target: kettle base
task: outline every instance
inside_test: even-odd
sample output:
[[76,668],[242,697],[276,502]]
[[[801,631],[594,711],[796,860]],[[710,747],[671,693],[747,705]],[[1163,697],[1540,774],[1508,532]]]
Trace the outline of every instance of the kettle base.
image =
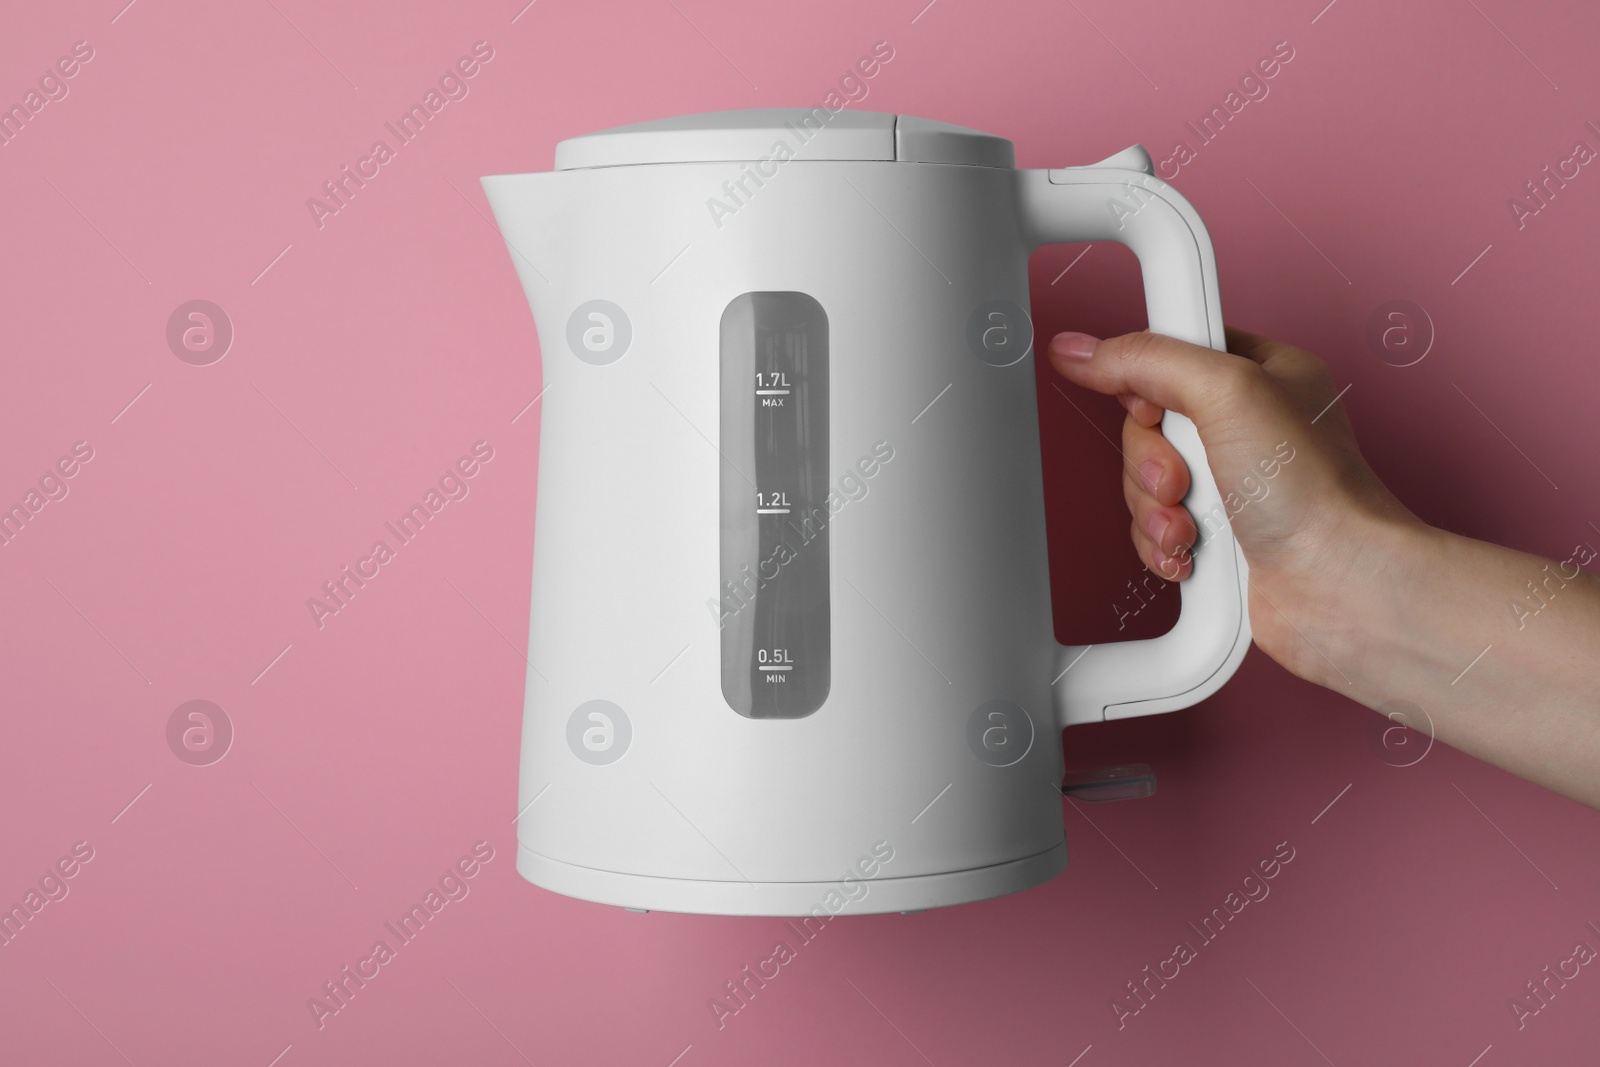
[[[724,915],[785,917],[853,915],[918,911],[989,899],[1036,886],[1060,874],[1068,866],[1065,840],[1048,850],[1028,857],[989,866],[920,876],[860,879],[867,891],[851,901],[840,882],[762,882],[677,879],[612,872],[573,865],[535,853],[519,843],[517,870],[526,880],[542,888],[573,898],[635,910]],[[842,906],[829,909],[828,901],[843,901]]]

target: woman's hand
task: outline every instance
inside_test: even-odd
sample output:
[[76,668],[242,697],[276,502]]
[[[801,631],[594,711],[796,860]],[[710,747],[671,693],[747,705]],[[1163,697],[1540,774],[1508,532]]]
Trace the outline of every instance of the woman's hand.
[[1344,587],[1372,565],[1371,544],[1401,531],[1427,529],[1386,488],[1363,459],[1326,364],[1314,356],[1284,343],[1230,329],[1228,354],[1147,332],[1102,340],[1075,333],[1061,333],[1050,343],[1050,361],[1065,378],[1095,391],[1117,395],[1128,412],[1122,434],[1124,494],[1132,517],[1132,539],[1145,565],[1167,579],[1186,578],[1193,568],[1189,556],[1201,532],[1181,502],[1189,488],[1188,468],[1158,427],[1166,408],[1185,414],[1196,423],[1215,477],[1232,517],[1232,527],[1251,568],[1251,624],[1258,647],[1294,673],[1325,685],[1338,681],[1335,671],[1296,632],[1330,589]]
[[1441,741],[1600,808],[1600,580],[1578,569],[1597,555],[1584,543],[1561,565],[1425,525],[1398,501],[1363,459],[1327,366],[1309,352],[1230,328],[1226,353],[1146,332],[1102,340],[1078,333],[1061,333],[1050,342],[1049,361],[1069,381],[1119,398],[1128,412],[1123,428],[1124,484],[1135,547],[1152,572],[1181,580],[1191,572],[1190,551],[1206,552],[1204,535],[1181,503],[1189,487],[1189,471],[1158,425],[1167,408],[1193,419],[1250,570],[1249,614],[1256,644],[1287,670],[1375,708],[1400,699],[1423,708]]

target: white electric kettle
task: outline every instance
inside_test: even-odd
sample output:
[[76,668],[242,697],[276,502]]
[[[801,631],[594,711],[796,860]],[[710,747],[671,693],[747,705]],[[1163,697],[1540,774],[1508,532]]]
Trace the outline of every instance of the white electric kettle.
[[1162,427],[1191,468],[1190,512],[1224,518],[1196,556],[1175,629],[1155,639],[1065,648],[1052,635],[1027,268],[1030,250],[1047,242],[1124,241],[1141,262],[1151,329],[1221,350],[1224,338],[1211,244],[1198,216],[1134,147],[1096,166],[1017,171],[1009,140],[912,116],[817,108],[718,112],[621,127],[560,142],[553,172],[484,177],[483,185],[531,305],[542,346],[544,387],[516,866],[529,881],[562,894],[641,910],[811,916],[923,909],[993,897],[1044,882],[1065,868],[1059,731],[1070,724],[1174,711],[1216,692],[1247,652],[1246,570],[1192,422],[1169,412]]

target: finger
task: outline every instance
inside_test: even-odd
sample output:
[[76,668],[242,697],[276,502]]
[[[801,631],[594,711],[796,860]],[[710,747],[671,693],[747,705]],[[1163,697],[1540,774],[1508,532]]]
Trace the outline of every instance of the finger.
[[1181,502],[1190,490],[1190,472],[1174,446],[1157,429],[1145,426],[1132,419],[1125,419],[1122,438],[1123,452],[1126,462],[1124,469],[1124,484],[1151,497],[1159,504],[1170,506]]
[[1165,411],[1158,405],[1133,393],[1118,394],[1118,399],[1126,411],[1142,426],[1153,427],[1159,423]]
[[1259,366],[1238,356],[1153,333],[1143,332],[1102,340],[1080,333],[1060,333],[1050,342],[1049,357],[1056,370],[1074,383],[1109,395],[1133,393],[1164,408],[1180,412],[1200,423],[1209,422],[1222,413],[1223,406],[1262,373]]
[[[1274,356],[1290,349],[1287,345],[1272,338],[1232,326],[1226,326],[1227,351],[1263,365]],[[1165,410],[1158,405],[1133,393],[1125,393],[1118,396],[1119,401],[1127,412],[1144,426],[1154,426],[1158,424]]]
[[1170,555],[1148,537],[1135,521],[1130,527],[1130,535],[1140,559],[1151,572],[1166,581],[1180,581],[1192,574],[1192,555],[1185,547]]
[[1192,554],[1184,549],[1174,556],[1169,556],[1157,549],[1154,554],[1154,571],[1167,581],[1183,581],[1190,577],[1193,571]]
[[1163,506],[1146,494],[1134,494],[1127,500],[1134,527],[1167,556],[1178,556],[1182,551],[1192,548],[1198,535],[1194,521],[1183,506]]

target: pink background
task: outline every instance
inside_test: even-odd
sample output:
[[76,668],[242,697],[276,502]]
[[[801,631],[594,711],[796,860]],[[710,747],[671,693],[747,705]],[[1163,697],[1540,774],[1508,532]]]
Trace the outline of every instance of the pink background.
[[[611,125],[701,110],[814,103],[879,39],[896,49],[862,106],[951,120],[1014,138],[1021,166],[1088,164],[1138,140],[1161,158],[1280,39],[1296,56],[1174,181],[1210,224],[1229,320],[1296,341],[1329,359],[1372,463],[1420,515],[1448,527],[1564,560],[1579,541],[1600,545],[1593,341],[1600,168],[1588,166],[1520,231],[1507,201],[1600,123],[1599,12],[1575,2],[1317,0],[977,5],[969,0],[762,5],[710,0],[435,4],[102,0],[18,7],[0,38],[0,102],[18,101],[77,40],[95,56],[0,154],[5,213],[0,502],[9,507],[81,439],[95,456],[0,554],[0,904],[16,903],[78,840],[95,856],[0,954],[0,1061],[35,1064],[509,1064],[980,1063],[1569,1064],[1596,1048],[1600,971],[1587,967],[1519,1032],[1508,1001],[1582,940],[1600,948],[1600,816],[1439,746],[1412,767],[1393,767],[1368,737],[1373,714],[1251,655],[1233,682],[1197,710],[1069,733],[1070,768],[1148,761],[1161,781],[1155,798],[1066,811],[1072,868],[1050,884],[1010,898],[913,916],[844,917],[719,1032],[706,1002],[785,933],[779,920],[630,914],[538,891],[515,875],[513,834],[538,434],[540,372],[532,321],[476,177],[549,168],[557,139]],[[1138,572],[1119,495],[1115,401],[1042,390],[1059,636],[1072,641],[1115,639],[1113,603]],[[1102,246],[1042,249],[1033,264],[1037,330],[1126,331],[1143,321],[1131,256]],[[470,489],[320,631],[305,603],[478,439],[496,450]],[[319,1031],[306,1004],[479,839],[496,851],[471,888]],[[479,39],[495,56],[420,136],[319,230],[305,204]],[[1110,1001],[1284,840],[1297,857],[1226,932],[1120,1031]],[[167,349],[168,315],[196,297],[225,308],[237,335],[221,362],[192,367]],[[191,767],[167,748],[167,718],[192,698],[220,704],[237,732],[225,760]],[[1399,298],[1425,307],[1437,336],[1422,363],[1391,367],[1365,339],[1373,309]],[[1123,631],[1145,635],[1171,623],[1171,591]],[[1089,532],[1064,541],[1067,509]]]

